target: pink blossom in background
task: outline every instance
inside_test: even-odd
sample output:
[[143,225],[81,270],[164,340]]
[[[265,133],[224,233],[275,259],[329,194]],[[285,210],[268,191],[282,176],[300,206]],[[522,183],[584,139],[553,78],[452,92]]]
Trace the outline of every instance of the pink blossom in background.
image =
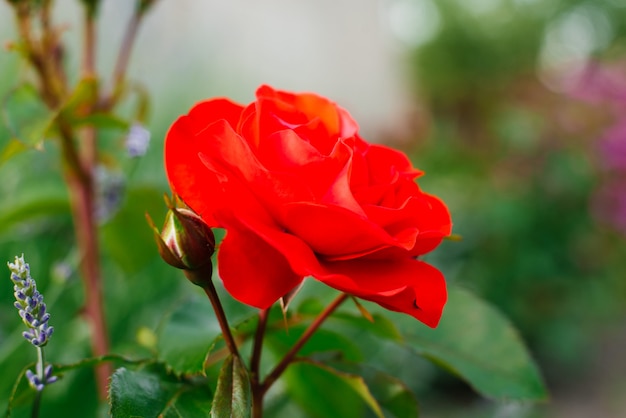
[[574,97],[592,104],[602,106],[611,113],[614,121],[598,139],[596,150],[598,155],[600,168],[605,174],[598,188],[592,195],[591,208],[593,216],[601,222],[607,224],[626,235],[626,66],[622,64],[603,65],[596,63],[590,65],[583,73],[571,92]]

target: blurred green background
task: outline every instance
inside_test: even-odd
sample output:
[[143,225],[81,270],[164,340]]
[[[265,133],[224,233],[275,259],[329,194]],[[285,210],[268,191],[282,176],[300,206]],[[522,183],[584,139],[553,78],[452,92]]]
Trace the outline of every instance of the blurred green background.
[[[142,29],[129,75],[151,90],[151,113],[147,124],[153,136],[148,154],[137,161],[123,155],[124,132],[104,131],[100,139],[108,153],[104,165],[110,178],[124,178],[121,203],[101,225],[107,315],[114,351],[138,355],[149,352],[138,336],[156,328],[161,317],[180,299],[196,290],[159,259],[143,214],[148,211],[159,225],[164,213],[162,196],[168,189],[162,166],[163,138],[170,123],[199,99],[224,94],[243,102],[251,101],[254,88],[263,81],[285,89],[317,91],[337,101],[355,116],[366,139],[404,149],[427,175],[419,180],[425,190],[441,196],[449,206],[460,242],[447,241],[426,259],[444,271],[448,280],[472,289],[503,311],[516,325],[543,369],[552,395],[550,404],[534,406],[492,402],[477,398],[467,386],[450,375],[429,369],[417,378],[424,417],[626,417],[626,330],[624,326],[626,294],[626,167],[612,162],[626,159],[626,133],[615,129],[626,116],[626,3],[619,0],[418,0],[292,2],[275,0],[261,6],[242,1],[160,1]],[[76,272],[77,255],[55,144],[47,141],[44,150],[24,152],[0,164],[0,259],[8,261],[24,252],[52,315],[55,333],[46,355],[53,361],[71,363],[89,354],[88,332],[80,316],[82,288]],[[0,407],[4,407],[13,379],[35,355],[22,338],[7,270],[5,286],[0,287]],[[67,416],[77,416],[96,400],[90,371],[72,373],[46,391],[47,402],[64,408]],[[105,74],[110,69],[131,5],[111,0],[103,3],[99,63]],[[56,9],[57,22],[67,22],[68,66],[78,62],[80,26],[76,2],[65,0]],[[0,51],[0,96],[4,97],[27,76],[14,52]],[[15,38],[9,7],[0,2],[0,39],[5,43]],[[1,124],[0,148],[6,145],[10,132]],[[614,145],[605,153],[607,141]]]

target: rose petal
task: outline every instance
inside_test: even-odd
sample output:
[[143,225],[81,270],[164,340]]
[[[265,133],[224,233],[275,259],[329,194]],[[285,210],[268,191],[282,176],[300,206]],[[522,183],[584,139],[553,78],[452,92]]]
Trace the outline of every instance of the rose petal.
[[191,130],[196,134],[200,133],[202,130],[214,122],[222,119],[232,126],[237,126],[239,120],[241,116],[244,106],[224,98],[219,98],[201,102],[195,105],[189,112],[188,117],[191,121]]
[[[310,248],[299,238],[278,230],[270,224],[259,222],[259,218],[233,219],[229,224],[229,230],[245,228],[253,231],[259,240],[254,244],[262,249],[270,245],[277,254],[281,254],[290,266],[290,270],[300,277],[310,275],[334,288],[377,303],[387,309],[408,314],[432,327],[436,326],[446,300],[445,280],[440,272],[430,265],[407,257],[379,260],[360,259],[336,262],[316,259]],[[237,263],[237,259],[232,259],[228,262]],[[288,282],[281,290],[292,284]],[[220,259],[220,263],[226,262]]]
[[302,202],[286,204],[284,208],[283,224],[286,229],[306,242],[316,253],[335,257],[342,256],[351,256],[355,257],[388,246],[398,246],[408,250],[413,247],[415,236],[401,236],[402,240],[392,237],[383,228],[351,211],[341,207]]
[[211,226],[217,226],[211,214],[214,210],[214,203],[218,201],[221,188],[214,175],[207,173],[198,155],[202,147],[202,141],[196,134],[215,121],[222,119],[227,123],[236,122],[243,107],[225,99],[218,99],[203,102],[194,107],[189,115],[180,117],[172,126],[166,135],[165,146],[165,165],[168,178],[171,188]]
[[419,230],[415,243],[415,247],[410,250],[413,256],[425,254],[435,248],[441,241],[443,237],[450,235],[451,229],[451,221],[449,211],[443,202],[437,197],[424,193],[410,197],[401,207],[395,209],[372,205],[364,205],[363,209],[371,221],[381,226],[389,233],[393,235],[406,228],[414,227]]
[[[412,316],[431,327],[436,327],[440,319],[447,297],[445,280],[442,274],[435,268],[423,262],[408,258],[400,260],[357,260],[323,264],[324,269],[333,273],[324,277],[317,278],[332,287],[379,304],[385,308],[393,311],[405,313]],[[398,288],[389,290],[393,285]]]
[[200,159],[207,168],[217,173],[223,174],[224,181],[231,181],[236,178],[243,182],[250,191],[269,209],[272,214],[278,214],[282,205],[290,201],[312,200],[313,196],[305,182],[289,174],[282,172],[269,172],[259,161],[253,153],[246,141],[233,130],[231,126],[222,121],[218,121],[203,131],[199,136],[202,140],[202,145],[200,151]]
[[407,156],[401,152],[384,146],[376,145],[371,145],[367,150],[365,156],[368,162],[372,184],[385,184],[390,182],[397,173],[403,173],[408,175],[413,179],[423,174],[423,172],[413,167]]
[[261,130],[261,136],[267,136],[273,132],[286,128],[295,129],[298,134],[308,139],[322,153],[328,155],[332,149],[337,138],[348,138],[354,136],[358,130],[358,126],[351,117],[349,113],[328,99],[312,93],[290,93],[276,90],[266,85],[260,87],[257,91],[257,105],[256,109],[259,115],[259,120],[272,121],[282,128],[268,124],[263,127],[269,130]]
[[[346,167],[351,156],[351,152],[348,146],[342,141],[337,142],[334,149],[328,156],[322,154],[314,147],[306,141],[302,140],[294,131],[279,131],[264,140],[258,153],[259,157],[265,166],[271,171],[288,172],[298,178],[305,179],[308,187],[314,196],[314,201],[319,201],[327,199],[352,208],[362,213],[360,206],[355,200],[348,188],[343,201],[332,195],[340,188],[338,184],[341,176],[347,176]],[[342,184],[347,185],[346,180]]]
[[294,272],[283,255],[251,231],[243,229],[230,228],[222,242],[218,256],[219,273],[226,289],[236,300],[261,309],[267,309],[275,302],[301,283],[303,277]]
[[185,203],[203,218],[206,223],[212,226],[218,226],[212,215],[215,209],[214,204],[220,201],[222,188],[214,174],[208,173],[198,154],[201,148],[201,144],[195,135],[194,127],[198,123],[188,116],[183,116],[174,123],[167,134],[165,141],[165,167],[168,179],[173,192],[181,197]]

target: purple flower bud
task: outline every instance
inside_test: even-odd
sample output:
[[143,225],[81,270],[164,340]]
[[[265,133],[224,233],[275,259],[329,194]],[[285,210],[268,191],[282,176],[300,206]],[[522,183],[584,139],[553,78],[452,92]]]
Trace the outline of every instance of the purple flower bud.
[[23,279],[17,274],[16,273],[12,273],[10,279],[11,277],[11,279],[15,285],[20,285],[23,283]]
[[41,379],[34,373],[30,370],[26,370],[26,376],[29,382],[30,386],[37,390],[38,391],[42,391],[45,386]]
[[47,382],[52,376],[52,372],[53,366],[50,364],[46,366],[44,372],[44,376]]
[[33,315],[30,313],[24,310],[23,309],[20,313],[24,321],[28,323],[28,325],[31,325],[33,323],[34,319]]
[[140,157],[144,155],[147,151],[150,141],[151,134],[148,130],[138,123],[133,123],[130,128],[126,140],[126,147],[128,154],[131,158]]

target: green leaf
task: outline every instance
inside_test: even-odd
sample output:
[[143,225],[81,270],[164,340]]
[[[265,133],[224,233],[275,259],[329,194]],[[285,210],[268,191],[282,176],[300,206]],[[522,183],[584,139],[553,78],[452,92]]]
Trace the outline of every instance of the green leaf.
[[[53,364],[53,374],[61,379],[65,373],[78,369],[85,368],[93,368],[93,366],[107,362],[112,362],[126,364],[146,364],[149,360],[143,359],[131,359],[120,355],[112,354],[102,356],[86,358],[75,363],[67,364]],[[6,417],[9,417],[13,408],[27,403],[31,402],[35,391],[29,386],[28,381],[25,377],[26,370],[30,369],[35,370],[35,363],[31,363],[23,368],[15,382],[8,401]]]
[[181,382],[175,376],[168,374],[163,365],[156,365],[139,371],[129,370],[123,367],[115,371],[111,379],[109,398],[111,403],[111,417],[116,418],[147,417],[164,417],[168,418],[181,417],[206,417],[211,405],[211,399],[212,395],[206,382]]
[[35,391],[29,386],[28,381],[25,376],[27,370],[35,368],[35,363],[32,363],[25,366],[19,374],[15,381],[10,394],[5,414],[5,418],[9,418],[14,408],[31,401],[34,396]]
[[[41,99],[36,87],[29,83],[25,83],[12,90],[4,99],[2,106],[2,110],[6,125],[16,140],[22,142],[26,148],[35,148],[40,149],[46,136],[59,112],[57,111],[51,111]],[[10,141],[8,146],[14,149],[5,149],[2,154],[6,156],[16,151],[15,145],[12,145]]]
[[408,317],[399,317],[398,323],[410,347],[417,352],[456,374],[470,384],[477,391],[488,398],[538,401],[547,399],[547,392],[538,369],[519,335],[507,319],[492,307],[469,292],[460,288],[450,286],[448,290],[448,301],[441,321],[438,327],[433,330]]
[[136,365],[145,364],[153,360],[145,359],[133,359],[123,356],[115,354],[110,354],[101,356],[86,358],[74,363],[68,364],[53,364],[53,371],[55,375],[61,375],[70,371],[82,368],[93,368],[93,366],[108,362],[121,363],[128,365]]
[[56,193],[56,190],[47,190],[42,187],[40,196],[20,196],[20,199],[7,202],[12,206],[0,208],[0,234],[5,232],[15,225],[38,218],[50,218],[54,216],[69,215],[70,211],[69,205],[66,197]]
[[219,375],[217,386],[211,411],[211,418],[249,418],[251,415],[251,390],[250,383],[247,371],[239,357],[233,357],[231,354],[224,362]]
[[309,358],[300,360],[328,371],[345,381],[361,398],[372,410],[379,417],[391,416],[399,418],[419,416],[419,410],[416,398],[403,382],[392,376],[368,366],[362,364],[346,362],[336,359],[330,359],[326,356],[313,356]]
[[94,113],[78,119],[75,123],[74,122],[75,126],[79,126],[88,125],[93,126],[99,129],[110,129],[125,130],[129,129],[130,125],[128,121],[113,114],[107,113]]
[[372,321],[365,317],[343,312],[336,312],[329,319],[329,323],[345,323],[358,330],[369,333],[383,339],[398,342],[403,342],[403,337],[393,321],[392,321],[386,316],[376,313],[371,314]]
[[157,215],[157,219],[162,219],[165,213],[162,198],[162,193],[154,188],[148,187],[136,187],[128,190],[124,203],[112,219],[100,228],[103,246],[107,252],[123,269],[129,276],[140,271],[158,255],[157,249],[154,243],[153,233],[145,222],[144,213],[149,212]]
[[[360,347],[353,341],[340,333],[321,328],[316,331],[298,353],[298,355],[305,356],[313,353],[330,352],[341,352],[344,357],[352,361],[361,361],[363,357]],[[300,324],[292,326],[287,330],[283,329],[273,329],[266,331],[266,336],[265,343],[278,357],[282,357],[297,341],[307,328],[305,325]]]
[[348,379],[343,379],[331,371],[306,362],[295,362],[290,365],[283,375],[285,389],[290,402],[296,402],[306,414],[295,415],[310,418],[346,417],[365,417],[366,406],[361,397],[357,394],[352,386],[353,382]]
[[71,96],[67,99],[62,108],[63,115],[73,122],[81,119],[89,114],[98,98],[98,79],[91,77],[86,77],[81,79],[72,92]]
[[[361,309],[366,310],[360,303],[356,303],[361,315],[357,315],[352,313],[343,311],[334,313],[328,318],[327,323],[329,327],[340,324],[349,326],[364,332],[372,334],[380,338],[396,342],[402,342],[403,338],[396,325],[385,316],[378,313],[371,313],[366,311],[370,318],[365,315]],[[302,316],[311,317],[316,317],[326,307],[315,298],[310,298],[305,300],[299,305],[297,313]]]
[[203,374],[205,361],[215,345],[217,338],[221,336],[221,332],[210,304],[207,300],[198,298],[190,298],[181,303],[165,321],[159,329],[157,346],[158,358],[163,361],[177,373]]
[[15,155],[27,150],[31,149],[18,139],[13,138],[9,140],[9,141],[0,152],[0,166],[7,161]]

